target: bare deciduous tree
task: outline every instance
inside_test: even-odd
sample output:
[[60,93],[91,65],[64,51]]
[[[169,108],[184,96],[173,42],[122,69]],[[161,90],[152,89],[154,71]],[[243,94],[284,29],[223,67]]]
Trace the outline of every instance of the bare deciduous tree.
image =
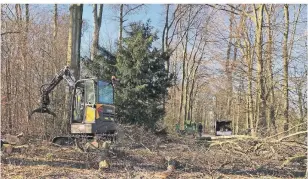
[[289,125],[289,92],[288,75],[289,77],[288,68],[289,62],[288,49],[288,45],[289,27],[289,12],[288,5],[284,5],[284,14],[285,24],[284,22],[285,29],[284,33],[283,50],[283,55],[284,61],[283,65],[284,73],[284,84],[283,88],[284,100],[284,120],[285,118],[284,129],[286,131],[288,131]]
[[97,10],[97,6],[95,3],[93,6],[94,25],[93,39],[92,43],[91,52],[91,59],[93,59],[97,54],[99,43],[99,34],[101,26],[102,18],[103,8],[103,4],[99,5],[99,7]]

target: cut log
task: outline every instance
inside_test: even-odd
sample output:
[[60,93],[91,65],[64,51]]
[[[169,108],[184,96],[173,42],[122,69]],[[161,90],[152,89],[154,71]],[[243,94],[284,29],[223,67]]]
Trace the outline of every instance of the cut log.
[[3,144],[2,149],[4,152],[4,153],[11,154],[13,152],[21,152],[21,153],[29,147],[28,145],[14,146],[10,144]]
[[207,136],[197,137],[196,140],[208,140],[206,141],[217,140],[232,139],[250,139],[254,138],[254,137],[246,135],[231,135],[227,136]]
[[13,151],[13,146],[10,144],[5,144],[4,143],[3,148],[4,153],[11,154]]
[[17,136],[9,134],[5,134],[3,139],[0,139],[7,143],[14,145],[19,145],[21,144],[20,139],[22,136],[23,138],[23,133],[19,133],[21,134],[15,135]]
[[101,171],[102,170],[109,169],[110,168],[110,164],[107,160],[103,160],[99,162],[99,170]]
[[308,158],[307,157],[306,155],[297,155],[299,156],[294,156],[289,158],[283,162],[282,166],[285,166],[291,163],[299,162],[304,163],[304,160]]

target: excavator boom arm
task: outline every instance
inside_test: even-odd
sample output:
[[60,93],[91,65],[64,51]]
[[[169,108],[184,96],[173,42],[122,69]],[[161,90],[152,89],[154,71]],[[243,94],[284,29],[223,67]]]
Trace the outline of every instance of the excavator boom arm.
[[64,79],[65,79],[70,87],[74,87],[75,83],[75,79],[68,67],[66,66],[65,68],[60,70],[60,71],[53,79],[49,84],[43,85],[46,86],[43,90],[43,94],[47,95],[51,92],[52,92],[55,87]]
[[56,116],[55,113],[51,112],[48,108],[48,106],[50,103],[49,93],[51,93],[58,84],[64,79],[65,79],[70,87],[73,88],[75,84],[75,79],[73,75],[68,66],[64,67],[66,68],[61,69],[59,73],[52,79],[50,83],[42,85],[41,90],[41,103],[40,107],[34,110],[29,114],[29,118],[31,118],[32,114],[36,112],[42,113],[46,113]]

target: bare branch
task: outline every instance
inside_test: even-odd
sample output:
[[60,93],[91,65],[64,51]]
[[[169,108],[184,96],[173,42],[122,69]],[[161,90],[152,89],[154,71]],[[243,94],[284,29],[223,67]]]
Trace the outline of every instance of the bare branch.
[[307,133],[308,131],[299,131],[301,132],[297,132],[289,135],[281,138],[277,140],[279,141],[279,142],[283,140],[284,139],[292,137],[298,135]]
[[217,5],[205,4],[207,6],[211,7],[215,9],[224,11],[238,15],[240,15],[240,14],[233,11],[225,8],[224,6],[222,7],[217,7]]
[[138,5],[128,10],[123,16],[124,17],[129,13],[139,8],[140,7],[141,7],[145,4],[142,4]]
[[5,32],[1,33],[1,37],[2,35],[11,34],[18,34],[22,32],[18,31],[8,31],[10,32]]

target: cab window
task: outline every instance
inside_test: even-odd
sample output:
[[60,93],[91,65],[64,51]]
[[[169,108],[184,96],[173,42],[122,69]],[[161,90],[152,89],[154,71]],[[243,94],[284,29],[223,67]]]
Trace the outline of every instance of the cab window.
[[90,81],[86,81],[85,84],[85,103],[88,104],[95,104],[95,92],[94,81],[90,80],[92,81],[88,80]]
[[98,81],[98,102],[101,104],[113,104],[113,97],[114,93],[113,92],[113,88],[112,84],[102,81]]

